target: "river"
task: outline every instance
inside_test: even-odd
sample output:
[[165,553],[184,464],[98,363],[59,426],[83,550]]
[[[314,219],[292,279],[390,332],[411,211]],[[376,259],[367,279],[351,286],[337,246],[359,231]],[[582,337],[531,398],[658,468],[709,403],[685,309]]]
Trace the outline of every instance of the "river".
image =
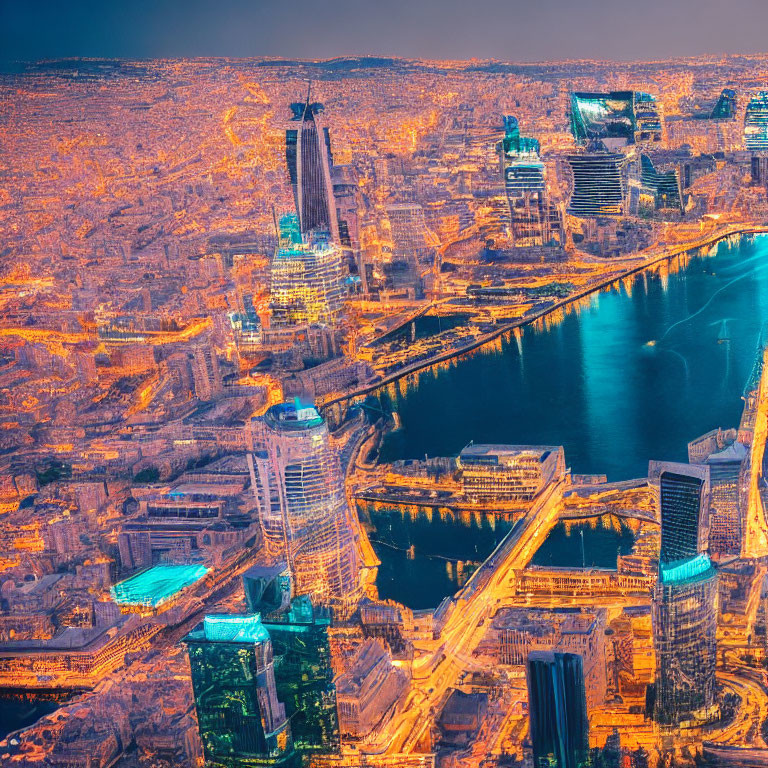
[[[687,442],[713,428],[737,426],[743,405],[741,396],[752,367],[763,324],[768,320],[768,235],[753,235],[722,242],[705,252],[685,254],[629,277],[571,306],[473,353],[388,386],[373,395],[385,409],[398,411],[401,428],[385,436],[380,461],[455,455],[468,443],[551,444],[565,446],[566,463],[576,473],[602,473],[612,481],[646,476],[649,459],[687,461]],[[378,584],[382,597],[411,596],[406,602],[414,608],[434,605],[462,581],[440,558],[474,561],[486,557],[504,532],[502,525],[489,537],[483,526],[455,524],[454,541],[446,547],[444,531],[432,539],[423,531],[424,521],[403,514],[390,537],[389,525],[395,512],[373,514],[375,548],[382,561]],[[616,552],[620,544],[618,533],[615,541],[602,537],[587,544]],[[550,558],[565,565],[569,559],[553,549]],[[563,545],[579,556],[581,551],[565,538]],[[607,562],[602,552],[587,559]],[[404,552],[413,544],[414,548],[405,564]],[[434,578],[439,565],[446,577]]]

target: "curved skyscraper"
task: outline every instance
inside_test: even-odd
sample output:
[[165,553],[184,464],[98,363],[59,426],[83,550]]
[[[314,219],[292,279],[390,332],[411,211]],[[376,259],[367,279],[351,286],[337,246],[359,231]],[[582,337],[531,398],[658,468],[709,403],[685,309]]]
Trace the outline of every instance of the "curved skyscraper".
[[746,108],[744,126],[744,141],[745,149],[751,151],[768,151],[768,91],[761,91],[751,97]]
[[309,96],[304,104],[296,103],[291,105],[298,128],[286,130],[286,160],[293,188],[296,207],[302,234],[322,229],[330,234],[334,242],[338,242],[339,236],[331,173],[332,159],[328,129],[320,125],[319,114],[322,110],[322,104],[309,102]]
[[360,563],[355,522],[348,507],[338,457],[330,444],[328,428],[317,410],[311,405],[302,404],[298,398],[294,401],[272,406],[264,416],[253,420],[250,438],[252,442],[251,473],[266,547],[270,553],[287,561],[296,595],[310,594],[314,602],[332,607],[340,616],[355,606],[361,595]]

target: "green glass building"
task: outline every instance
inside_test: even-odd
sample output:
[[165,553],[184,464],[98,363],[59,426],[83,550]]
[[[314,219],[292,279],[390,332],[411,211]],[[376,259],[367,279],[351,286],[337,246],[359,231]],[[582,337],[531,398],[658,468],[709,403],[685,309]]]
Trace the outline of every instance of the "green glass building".
[[264,625],[271,637],[275,659],[274,669],[278,699],[284,703],[291,725],[294,747],[301,755],[336,752],[339,748],[339,733],[335,690],[328,633],[330,622],[330,612],[313,606],[308,596],[294,598],[288,611],[265,620]]
[[242,615],[207,615],[202,625],[186,637],[200,736],[207,765],[225,768],[244,768],[268,766],[282,766],[292,768],[298,764],[298,757],[293,747],[291,732],[284,705],[280,702],[276,688],[272,641],[258,614]]

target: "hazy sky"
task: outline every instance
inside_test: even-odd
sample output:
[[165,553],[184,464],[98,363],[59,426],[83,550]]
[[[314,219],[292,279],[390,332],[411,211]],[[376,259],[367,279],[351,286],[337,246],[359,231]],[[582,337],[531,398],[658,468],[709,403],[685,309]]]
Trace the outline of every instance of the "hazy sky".
[[175,0],[0,0],[0,66],[18,60],[79,56],[136,58],[202,56],[326,58],[354,54],[374,54],[446,59],[489,58],[517,61],[574,58],[649,59],[709,53],[753,53],[768,50],[768,0],[519,0]]

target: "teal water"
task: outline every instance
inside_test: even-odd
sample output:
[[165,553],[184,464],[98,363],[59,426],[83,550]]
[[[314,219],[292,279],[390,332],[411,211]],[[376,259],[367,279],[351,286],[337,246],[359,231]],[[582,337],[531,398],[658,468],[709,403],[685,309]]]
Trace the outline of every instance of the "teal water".
[[[604,473],[612,481],[646,476],[649,459],[687,461],[687,442],[713,428],[737,426],[742,410],[742,393],[753,364],[762,327],[768,319],[768,237],[758,236],[718,244],[713,255],[693,254],[677,258],[669,268],[643,272],[595,295],[581,307],[546,327],[525,326],[519,339],[503,338],[500,351],[474,354],[438,370],[426,371],[402,393],[392,386],[374,395],[384,408],[397,410],[403,428],[385,437],[380,461],[457,454],[469,441],[479,442],[564,445],[567,465],[576,473]],[[376,546],[379,556],[388,562],[381,570],[394,576],[386,591],[406,592],[406,586],[397,584],[400,572],[386,546]],[[474,534],[469,530],[459,533],[468,556],[475,552]],[[433,590],[416,601],[436,603],[443,595]],[[593,544],[615,552],[619,542],[607,541]],[[573,566],[581,563],[580,549],[564,543],[574,554]],[[407,570],[419,569],[419,547]],[[419,589],[419,581],[411,582],[411,591]]]

